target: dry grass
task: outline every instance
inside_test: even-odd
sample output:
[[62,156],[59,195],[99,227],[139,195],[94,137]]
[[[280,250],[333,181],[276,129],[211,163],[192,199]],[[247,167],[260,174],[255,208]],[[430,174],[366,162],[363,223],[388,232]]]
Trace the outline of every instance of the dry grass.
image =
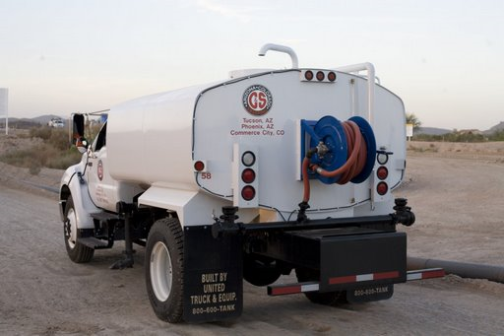
[[[40,172],[43,167],[59,169],[64,169],[80,161],[81,155],[75,148],[70,148],[67,131],[62,129],[53,129],[45,126],[31,129],[28,135],[24,133],[16,134],[9,138],[10,148],[0,155],[0,161],[17,167],[28,168],[31,174],[36,175]],[[20,141],[29,137],[33,140],[32,142]],[[18,143],[24,143],[19,147]]]

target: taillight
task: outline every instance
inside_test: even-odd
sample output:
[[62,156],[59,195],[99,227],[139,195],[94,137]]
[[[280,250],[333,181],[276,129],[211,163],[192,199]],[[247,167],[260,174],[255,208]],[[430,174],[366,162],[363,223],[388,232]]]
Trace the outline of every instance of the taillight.
[[385,180],[388,176],[388,169],[384,166],[382,166],[378,168],[377,171],[376,176],[377,174],[378,179],[383,180]]
[[329,72],[327,76],[327,77],[330,82],[334,82],[336,79],[336,73],[333,72]]
[[255,189],[251,186],[247,185],[242,189],[241,194],[242,198],[247,201],[254,199],[255,195]]
[[258,168],[259,166],[257,152],[258,154],[257,147],[250,144],[241,144],[235,143],[233,146],[233,187],[233,205],[242,208],[253,208],[258,206],[259,202],[259,181]]
[[387,183],[383,182],[381,182],[377,184],[376,190],[378,194],[382,196],[386,194],[388,191],[388,187]]
[[254,182],[256,176],[254,170],[253,170],[249,168],[247,169],[245,169],[242,173],[242,181],[249,184]]
[[325,75],[324,72],[320,71],[318,71],[316,75],[317,80],[319,81],[323,81],[325,79]]
[[314,76],[312,71],[308,70],[307,72],[306,70],[304,77],[305,75],[305,79],[308,81],[311,81],[312,80]]
[[203,161],[197,161],[195,162],[194,163],[194,169],[196,172],[200,172],[204,170],[205,169],[205,165]]

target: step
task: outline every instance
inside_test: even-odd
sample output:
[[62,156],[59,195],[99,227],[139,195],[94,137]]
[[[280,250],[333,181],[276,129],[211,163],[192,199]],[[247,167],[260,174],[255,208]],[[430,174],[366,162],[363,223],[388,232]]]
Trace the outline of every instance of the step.
[[95,213],[91,213],[90,216],[95,219],[100,220],[98,221],[103,222],[111,220],[118,220],[119,218],[119,216],[118,215],[114,213],[104,212],[99,212]]
[[109,245],[108,241],[101,240],[94,237],[86,237],[84,238],[78,238],[78,242],[88,247],[95,249],[100,249],[109,247]]

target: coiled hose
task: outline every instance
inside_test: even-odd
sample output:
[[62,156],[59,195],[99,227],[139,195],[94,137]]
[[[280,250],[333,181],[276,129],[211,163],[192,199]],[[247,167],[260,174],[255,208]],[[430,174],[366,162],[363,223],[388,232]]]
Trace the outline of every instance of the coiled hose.
[[308,204],[310,197],[310,187],[308,171],[311,170],[325,177],[334,177],[339,176],[337,183],[341,185],[347,183],[362,172],[366,164],[367,152],[366,142],[357,124],[350,120],[348,120],[342,123],[347,143],[347,160],[342,166],[334,170],[330,171],[325,170],[316,164],[310,164],[311,156],[317,152],[317,148],[313,148],[308,151],[302,163],[302,172],[304,189],[303,198],[303,203]]

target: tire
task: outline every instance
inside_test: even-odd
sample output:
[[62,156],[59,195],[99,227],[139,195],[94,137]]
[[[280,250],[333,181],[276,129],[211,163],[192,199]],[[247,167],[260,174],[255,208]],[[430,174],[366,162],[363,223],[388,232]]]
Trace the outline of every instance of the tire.
[[281,275],[280,271],[276,268],[272,261],[263,261],[253,258],[249,256],[245,255],[243,265],[243,276],[246,281],[255,286],[266,286],[271,284],[278,280]]
[[[305,296],[312,302],[317,304],[333,306],[339,304],[346,302],[346,291],[336,291],[334,292],[328,292],[324,293],[316,292],[304,292]],[[318,271],[305,268],[297,268],[296,271],[296,275],[299,282],[320,281],[320,277]]]
[[184,272],[183,239],[183,233],[179,221],[173,218],[164,218],[155,222],[150,231],[147,239],[145,268],[146,274],[146,283],[149,299],[152,307],[157,317],[164,321],[172,323],[183,322],[183,276]]
[[94,249],[86,246],[82,244],[77,241],[77,216],[71,195],[66,202],[65,212],[64,231],[65,244],[68,256],[73,262],[78,263],[86,263],[90,261],[93,257],[94,253]]

